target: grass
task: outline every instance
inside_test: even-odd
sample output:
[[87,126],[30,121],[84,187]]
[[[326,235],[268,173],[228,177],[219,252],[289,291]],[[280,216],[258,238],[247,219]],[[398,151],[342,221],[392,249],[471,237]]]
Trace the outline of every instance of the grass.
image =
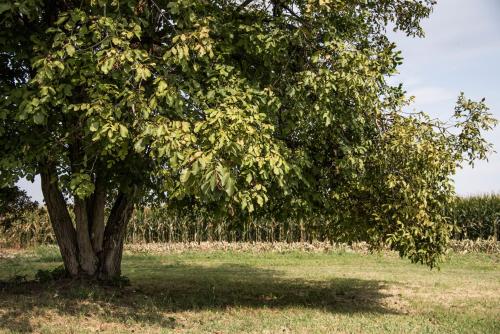
[[[125,253],[123,264],[123,272],[131,281],[125,288],[99,287],[72,281],[41,283],[33,281],[37,269],[53,269],[61,264],[57,250],[50,246],[19,252],[0,251],[0,285],[0,333],[34,332],[47,333],[283,333],[500,333],[500,285],[499,256],[476,253],[451,255],[439,272],[401,260],[394,253],[366,254],[344,252],[314,253],[295,251],[280,253],[275,252],[195,251],[180,253]],[[18,283],[11,282],[17,276]]]

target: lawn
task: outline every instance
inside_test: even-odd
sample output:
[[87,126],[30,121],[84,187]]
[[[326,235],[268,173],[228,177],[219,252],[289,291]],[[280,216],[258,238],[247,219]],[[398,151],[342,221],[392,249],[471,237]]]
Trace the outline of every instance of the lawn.
[[38,269],[53,269],[61,264],[58,252],[54,247],[42,247],[20,252],[0,250],[0,320],[0,333],[34,332],[47,333],[293,333],[500,333],[500,256],[477,253],[450,255],[439,271],[411,264],[392,253],[370,254],[336,251],[321,253],[298,251],[285,252],[195,251],[162,253],[126,252],[123,261],[123,273],[131,282],[123,288],[99,286],[65,280],[45,283],[32,281]]

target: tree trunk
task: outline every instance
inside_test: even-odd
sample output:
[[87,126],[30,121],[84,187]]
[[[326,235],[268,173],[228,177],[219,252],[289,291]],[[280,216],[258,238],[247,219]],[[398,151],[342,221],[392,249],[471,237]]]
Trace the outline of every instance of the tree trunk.
[[105,229],[104,236],[103,249],[100,255],[100,266],[99,279],[106,280],[115,279],[121,275],[121,265],[124,237],[125,237],[126,227],[134,208],[133,203],[125,194],[119,193],[112,209]]
[[74,209],[76,224],[77,241],[79,252],[79,263],[84,275],[92,277],[94,276],[98,267],[98,259],[93,249],[90,236],[89,225],[90,221],[88,216],[87,203],[84,199],[75,198]]
[[42,188],[49,215],[57,240],[66,270],[71,277],[96,278],[103,280],[117,279],[121,274],[121,263],[126,227],[134,208],[133,202],[130,197],[121,192],[118,195],[110,213],[106,226],[104,224],[104,211],[106,194],[104,185],[97,180],[94,194],[86,200],[75,198],[74,207],[76,231],[73,225],[64,197],[58,186],[58,180],[55,166],[45,166],[41,172]]
[[58,187],[58,182],[56,172],[54,166],[47,166],[42,169],[41,178],[42,190],[51,222],[65,267],[69,275],[75,277],[79,275],[80,271],[80,267],[78,259],[78,251],[76,237],[76,233],[74,228],[62,193]]
[[95,190],[94,194],[91,198],[88,208],[90,220],[91,224],[89,225],[91,230],[90,235],[91,240],[93,249],[96,254],[99,254],[102,250],[104,236],[105,222],[104,224],[105,216],[105,207],[106,195],[105,188],[103,182],[100,177],[97,177],[95,183]]

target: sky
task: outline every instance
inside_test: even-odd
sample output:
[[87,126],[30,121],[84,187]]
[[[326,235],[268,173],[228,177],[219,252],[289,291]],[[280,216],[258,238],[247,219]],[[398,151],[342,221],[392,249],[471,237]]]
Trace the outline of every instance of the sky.
[[[424,111],[435,117],[446,120],[453,114],[455,103],[459,94],[463,91],[467,97],[474,99],[486,98],[486,102],[495,118],[500,119],[500,0],[439,0],[429,18],[422,23],[427,36],[421,39],[407,37],[401,34],[391,33],[390,37],[395,41],[404,59],[398,75],[390,79],[393,84],[402,82],[409,95],[415,96],[415,102],[411,108],[417,111]],[[487,162],[476,163],[474,168],[468,167],[458,171],[455,177],[456,188],[458,195],[470,195],[495,192],[500,194],[500,153],[494,153]],[[42,195],[38,177],[33,184],[23,179],[19,183],[20,187],[26,190],[33,199],[42,202]],[[495,150],[500,152],[500,125],[485,137],[493,144]]]
[[[455,101],[462,90],[468,98],[479,100],[484,97],[491,113],[500,121],[500,0],[438,0],[433,13],[423,24],[426,35],[423,39],[406,37],[401,34],[391,34],[391,38],[402,52],[404,59],[398,76],[391,78],[393,83],[402,83],[409,95],[415,96],[415,102],[411,108],[417,111],[424,111],[435,117],[446,120],[453,114]],[[487,162],[477,162],[473,168],[466,167],[459,171],[455,177],[456,192],[460,195],[469,195],[495,192],[500,194],[500,153],[493,153]],[[500,151],[500,125],[485,136],[494,146],[494,150]]]

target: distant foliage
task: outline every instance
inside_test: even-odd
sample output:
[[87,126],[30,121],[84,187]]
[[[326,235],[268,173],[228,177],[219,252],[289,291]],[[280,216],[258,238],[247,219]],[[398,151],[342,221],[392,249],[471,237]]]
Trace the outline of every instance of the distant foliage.
[[38,208],[38,203],[31,200],[31,199],[24,190],[19,189],[17,186],[0,188],[0,228],[8,229],[13,223],[24,219],[27,212],[35,210]]
[[0,231],[0,236],[4,235],[0,239],[3,239],[13,246],[31,246],[43,244],[55,244],[56,240],[50,222],[47,212],[45,208],[35,208],[32,210],[24,211],[20,219],[13,221],[9,227],[3,227]]
[[454,234],[454,238],[459,239],[486,239],[492,237],[499,239],[500,211],[500,195],[496,194],[465,197],[458,198],[452,210],[452,218],[458,229]]

